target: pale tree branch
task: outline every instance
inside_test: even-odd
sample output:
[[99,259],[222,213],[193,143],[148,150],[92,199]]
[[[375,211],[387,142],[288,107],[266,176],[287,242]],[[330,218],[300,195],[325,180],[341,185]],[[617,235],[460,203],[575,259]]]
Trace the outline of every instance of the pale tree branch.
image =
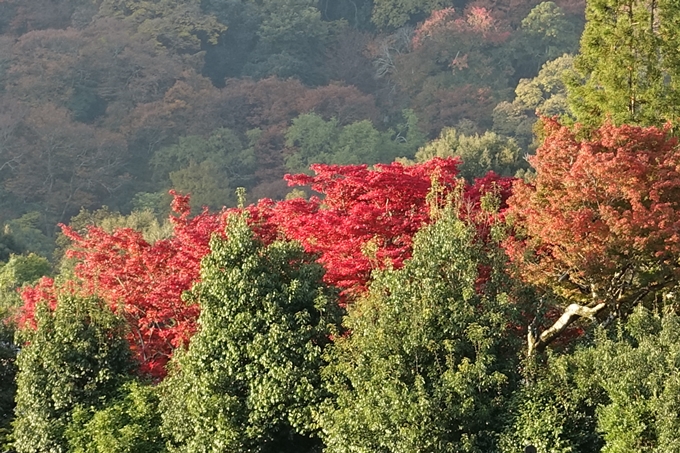
[[542,350],[553,341],[572,323],[579,318],[593,318],[607,306],[604,302],[591,307],[574,304],[569,305],[565,311],[553,325],[544,331],[538,336],[535,328],[530,328],[528,335],[528,355],[531,356],[537,352]]

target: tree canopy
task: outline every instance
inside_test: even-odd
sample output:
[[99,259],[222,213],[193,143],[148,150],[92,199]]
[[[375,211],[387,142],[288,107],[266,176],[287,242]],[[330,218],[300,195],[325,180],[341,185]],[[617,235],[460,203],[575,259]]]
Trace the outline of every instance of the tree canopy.
[[679,7],[675,0],[143,0],[0,0],[0,450],[21,453],[307,452],[676,452],[678,445],[678,279],[680,275],[680,146],[676,139]]

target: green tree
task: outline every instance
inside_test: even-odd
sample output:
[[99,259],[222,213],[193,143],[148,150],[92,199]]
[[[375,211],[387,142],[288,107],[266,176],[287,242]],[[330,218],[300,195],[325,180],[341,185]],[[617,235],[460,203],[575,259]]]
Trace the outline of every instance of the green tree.
[[574,56],[565,54],[556,59],[546,62],[536,76],[530,79],[521,79],[515,89],[515,99],[511,102],[504,101],[498,104],[493,110],[493,131],[506,136],[513,137],[524,149],[535,148],[533,129],[539,116],[545,116],[549,117],[558,116],[567,120],[571,118],[572,114],[567,101],[567,88],[563,80],[573,71]]
[[654,314],[644,307],[637,307],[627,320],[620,320],[605,328],[599,327],[575,351],[549,355],[544,364],[530,366],[526,387],[519,393],[515,422],[504,439],[504,451],[515,452],[513,446],[523,442],[534,443],[540,451],[551,452],[621,453],[628,452],[680,452],[680,445],[677,435],[680,417],[680,347],[676,339],[680,332],[680,318],[670,310],[662,316]]
[[2,232],[0,234],[0,261],[6,261],[10,258],[12,254],[17,254],[23,252],[22,244],[19,244],[10,228],[5,225]]
[[596,345],[597,375],[609,399],[608,404],[598,407],[598,429],[606,442],[602,453],[645,452],[680,452],[680,441],[677,434],[680,427],[680,346],[677,341],[680,330],[680,318],[672,311],[662,317],[654,315],[640,306],[613,339],[601,338]]
[[10,451],[11,423],[13,419],[13,414],[15,403],[16,383],[15,385],[16,366],[15,362],[18,349],[13,341],[14,331],[14,326],[9,324],[9,319],[11,312],[3,304],[0,305],[0,450],[5,451]]
[[217,210],[226,205],[234,205],[236,201],[234,195],[236,188],[241,187],[251,188],[254,183],[254,175],[256,164],[255,154],[252,147],[245,147],[238,135],[229,129],[221,128],[213,132],[209,138],[205,139],[199,136],[191,136],[181,137],[177,144],[162,148],[155,153],[151,160],[153,171],[153,178],[163,193],[172,188],[179,192],[192,194],[192,207],[199,208],[205,205]]
[[525,385],[515,392],[508,416],[514,421],[500,438],[501,451],[505,453],[516,453],[519,445],[534,445],[540,452],[551,453],[600,453],[604,442],[597,430],[598,420],[596,410],[599,404],[606,403],[608,399],[597,382],[598,368],[591,350],[581,344],[581,348],[572,353],[550,353],[544,363],[524,363]]
[[315,113],[303,114],[294,119],[286,134],[286,145],[293,151],[286,159],[286,167],[293,172],[306,172],[312,163],[338,164],[339,165],[389,163],[400,157],[413,157],[416,149],[423,143],[424,139],[417,127],[417,119],[413,113],[407,110],[403,112],[405,120],[398,128],[399,132],[394,130],[378,131],[368,119],[341,126],[335,117],[327,121]]
[[15,290],[24,284],[32,283],[41,277],[50,273],[51,269],[50,263],[45,258],[32,254],[27,255],[12,255],[6,263],[0,265],[0,448],[3,452],[11,448],[7,443],[11,434],[10,424],[14,417],[16,386],[15,380],[16,370],[16,357],[19,349],[14,340],[16,310],[21,304],[21,299]]
[[244,70],[244,74],[260,78],[275,76],[283,79],[295,77],[307,84],[318,85],[325,83],[322,68],[326,49],[332,30],[331,24],[323,20],[314,0],[264,0],[259,2],[262,20],[257,32],[258,41]]
[[36,310],[36,330],[29,327],[20,332],[23,343],[17,362],[18,368],[15,419],[13,426],[16,452],[23,453],[52,452],[56,453],[69,451],[64,433],[72,418],[73,410],[80,406],[98,408],[105,404],[107,400],[115,396],[118,388],[133,370],[128,343],[123,339],[121,320],[112,313],[101,300],[91,297],[86,298],[65,294],[59,297],[56,308],[52,310],[43,303]]
[[43,233],[41,227],[44,227],[45,219],[41,212],[31,211],[19,217],[8,221],[4,227],[5,231],[9,233],[19,245],[22,252],[34,253],[47,257],[51,257],[54,250],[54,240]]
[[350,305],[344,325],[352,334],[336,339],[330,354],[331,364],[324,374],[334,398],[326,403],[321,420],[327,452],[476,452],[493,451],[501,428],[508,395],[516,384],[517,349],[510,328],[515,309],[507,292],[513,287],[504,274],[505,257],[493,240],[485,247],[477,235],[474,227],[459,219],[450,207],[437,222],[421,230],[414,239],[413,257],[399,270],[387,270],[376,274],[367,296]]
[[176,353],[174,370],[162,385],[163,432],[170,440],[171,451],[192,452],[297,452],[314,451],[320,444],[312,415],[322,398],[320,369],[323,364],[322,353],[336,327],[337,302],[332,292],[322,282],[323,270],[294,242],[276,242],[267,246],[255,238],[243,217],[231,217],[226,232],[227,240],[215,235],[211,242],[211,252],[202,262],[200,283],[195,286],[189,297],[201,304],[199,331],[192,339],[185,353]]
[[320,116],[314,113],[307,113],[299,116],[293,120],[286,133],[286,145],[290,148],[295,148],[295,152],[286,158],[286,167],[293,172],[307,171],[310,163],[330,163],[334,152],[333,148],[337,141],[338,130],[340,126],[335,118],[326,121]]
[[220,34],[226,30],[225,26],[217,21],[217,17],[201,12],[201,2],[197,0],[184,1],[170,0],[146,0],[140,1],[118,0],[103,0],[100,6],[99,15],[105,17],[113,17],[125,20],[134,25],[140,35],[151,38],[158,46],[162,46],[175,53],[195,53],[200,51],[202,42],[216,44]]
[[570,105],[578,121],[589,126],[601,125],[609,115],[615,124],[660,125],[667,121],[676,122],[680,116],[680,57],[677,50],[680,45],[680,34],[676,33],[680,25],[680,4],[674,0],[590,0],[587,5],[586,14],[587,23],[581,40],[580,52],[575,63],[577,74],[569,82]]
[[476,177],[482,177],[491,170],[502,176],[511,176],[524,169],[528,168],[528,163],[524,160],[520,149],[514,139],[501,136],[493,132],[488,131],[483,134],[467,135],[458,133],[455,128],[449,128],[442,131],[439,138],[422,147],[416,154],[416,161],[424,162],[435,157],[445,157],[458,156],[463,160],[460,167],[461,175],[470,181]]
[[373,4],[373,0],[319,0],[319,8],[322,13],[323,20],[340,20],[344,19],[352,28],[363,30],[371,28],[370,17]]
[[536,5],[522,21],[521,25],[526,51],[537,64],[534,71],[547,61],[552,60],[566,53],[575,53],[578,48],[578,42],[582,28],[582,24],[576,24],[566,18],[561,8],[551,1],[547,1]]
[[38,280],[38,279],[51,273],[51,265],[47,259],[32,253],[25,255],[12,255],[7,263],[0,264],[0,292],[14,295],[14,290],[26,283],[32,283]]
[[426,17],[434,10],[448,6],[450,2],[443,0],[374,0],[373,4],[372,21],[378,28],[391,30],[396,29],[408,24],[414,25],[413,22]]
[[73,453],[158,453],[166,451],[164,439],[160,432],[161,420],[161,415],[158,409],[159,399],[156,387],[140,383],[136,381],[130,381],[122,386],[119,396],[112,400],[103,408],[92,413],[90,408],[79,407],[74,411],[72,420],[65,433],[69,443],[69,451]]
[[252,51],[257,43],[257,34],[262,18],[259,10],[255,2],[245,2],[241,0],[206,0],[201,3],[201,7],[208,13],[213,15],[223,24],[227,26],[227,31],[221,34],[217,43],[206,48],[205,63],[203,70],[203,74],[211,79],[214,85],[220,87],[224,86],[225,78],[233,78],[240,77],[243,69]]

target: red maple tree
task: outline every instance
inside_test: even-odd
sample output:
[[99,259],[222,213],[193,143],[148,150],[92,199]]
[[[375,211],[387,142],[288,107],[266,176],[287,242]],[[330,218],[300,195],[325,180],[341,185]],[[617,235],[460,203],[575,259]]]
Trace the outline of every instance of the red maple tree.
[[456,158],[436,158],[422,164],[409,166],[398,163],[376,165],[372,170],[365,165],[348,166],[326,165],[312,165],[315,176],[302,175],[286,176],[291,186],[308,186],[325,197],[314,196],[307,200],[301,198],[280,202],[273,206],[272,221],[279,226],[287,238],[300,241],[309,252],[319,254],[319,261],[326,269],[326,282],[344,290],[345,295],[365,289],[373,269],[387,267],[400,268],[411,255],[412,240],[415,233],[432,219],[430,209],[432,200],[427,199],[435,183],[438,195],[445,197],[459,188],[465,210],[479,211],[481,198],[488,192],[497,191],[503,202],[509,197],[511,180],[491,173],[470,186],[457,177],[460,161]]
[[[266,243],[279,239],[297,240],[326,267],[326,282],[343,289],[343,303],[349,302],[352,296],[366,289],[372,270],[389,266],[399,268],[411,254],[412,237],[423,225],[432,221],[431,208],[437,204],[436,195],[446,200],[455,190],[462,194],[461,206],[467,215],[479,211],[482,198],[489,192],[497,193],[503,201],[508,198],[511,181],[491,174],[470,186],[457,177],[459,160],[437,158],[426,163],[408,166],[400,164],[378,165],[371,169],[364,165],[350,166],[314,165],[315,176],[301,175],[287,176],[289,184],[309,186],[322,195],[305,200],[301,198],[276,202],[266,199],[244,209],[254,231]],[[161,379],[165,374],[165,366],[174,349],[185,343],[195,331],[199,307],[185,302],[181,296],[199,279],[201,259],[210,252],[209,243],[212,234],[223,234],[231,209],[214,214],[205,211],[194,217],[190,216],[188,196],[174,195],[173,237],[150,244],[141,233],[126,227],[109,233],[98,227],[91,227],[84,236],[63,225],[64,232],[74,243],[66,255],[77,260],[75,271],[77,281],[67,286],[85,294],[94,294],[106,300],[113,310],[122,315],[129,325],[128,341],[139,362],[141,372]],[[24,324],[31,325],[32,315],[39,300],[49,300],[53,308],[58,290],[51,281],[44,281],[40,286],[24,290]]]

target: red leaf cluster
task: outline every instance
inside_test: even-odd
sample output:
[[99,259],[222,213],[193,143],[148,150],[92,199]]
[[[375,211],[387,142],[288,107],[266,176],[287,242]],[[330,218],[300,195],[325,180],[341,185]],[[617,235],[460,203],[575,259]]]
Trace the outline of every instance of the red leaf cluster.
[[680,154],[677,139],[671,136],[668,128],[603,125],[589,140],[578,139],[577,133],[551,119],[544,119],[546,139],[531,161],[538,175],[531,184],[516,180],[509,210],[518,228],[518,236],[507,242],[508,253],[521,267],[522,275],[537,283],[546,283],[565,273],[573,280],[581,279],[602,288],[619,272],[645,265],[677,268],[675,261],[680,251]]
[[[209,252],[209,240],[212,234],[224,230],[224,215],[204,213],[193,218],[189,217],[188,197],[175,195],[172,208],[179,215],[171,217],[174,227],[174,236],[151,244],[145,240],[140,232],[127,228],[122,228],[109,233],[98,227],[90,227],[83,237],[67,226],[62,226],[63,231],[74,243],[66,255],[79,261],[75,269],[78,290],[81,294],[101,296],[115,312],[123,316],[128,325],[128,340],[134,355],[140,363],[140,372],[159,378],[164,376],[166,364],[173,350],[187,341],[195,333],[198,305],[185,303],[180,296],[198,279],[201,259]],[[34,326],[33,317],[38,300],[47,300],[52,309],[56,304],[56,290],[51,280],[44,279],[35,287],[22,291],[23,305],[22,325]]]
[[[318,260],[327,270],[325,281],[342,289],[345,304],[352,295],[365,289],[372,270],[389,266],[399,268],[411,254],[412,238],[423,225],[431,221],[430,206],[437,201],[428,200],[435,180],[440,197],[460,189],[467,215],[480,209],[481,198],[489,191],[498,192],[504,201],[509,194],[510,179],[489,175],[470,186],[456,187],[463,182],[457,178],[459,160],[438,158],[423,164],[408,166],[397,163],[369,168],[365,165],[351,166],[314,165],[315,176],[299,175],[286,177],[290,185],[309,186],[323,196],[282,201],[262,200],[256,205],[245,208],[254,231],[267,243],[281,237],[300,241],[307,250],[318,255]],[[173,211],[174,236],[151,244],[145,240],[140,232],[125,228],[109,233],[98,227],[90,227],[86,235],[81,235],[66,226],[61,227],[74,244],[67,254],[78,261],[75,270],[77,282],[70,286],[85,294],[94,294],[106,300],[113,310],[122,315],[129,325],[128,341],[140,364],[140,371],[156,378],[164,377],[166,364],[173,350],[187,341],[195,331],[199,307],[182,301],[182,295],[199,279],[201,259],[209,253],[209,241],[212,234],[223,234],[229,211],[213,214],[206,212],[190,218],[188,197],[174,194]],[[46,282],[24,290],[24,324],[29,325],[38,300],[49,300],[52,308],[56,302],[52,281]]]
[[[400,268],[411,255],[412,238],[421,227],[431,221],[428,197],[434,180],[443,194],[451,193],[462,180],[457,179],[459,160],[436,158],[420,165],[407,166],[397,163],[376,166],[371,170],[365,165],[349,166],[313,165],[316,176],[298,175],[286,177],[290,185],[308,186],[326,196],[322,198],[297,199],[280,202],[275,206],[272,219],[281,229],[287,238],[300,241],[308,252],[319,254],[319,261],[326,269],[325,279],[328,283],[343,289],[345,295],[365,290],[372,270],[387,267]],[[481,197],[488,192],[500,189],[501,198],[505,200],[509,195],[511,180],[491,174],[470,186],[466,184],[462,191],[465,207],[479,211]]]

